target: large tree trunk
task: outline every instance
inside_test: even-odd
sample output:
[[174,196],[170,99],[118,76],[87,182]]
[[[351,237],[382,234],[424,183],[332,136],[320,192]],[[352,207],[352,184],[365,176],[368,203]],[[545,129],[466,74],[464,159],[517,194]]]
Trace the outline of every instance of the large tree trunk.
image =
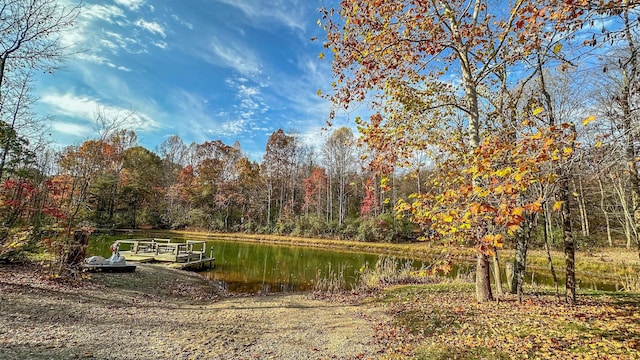
[[267,193],[267,215],[266,213],[267,226],[269,230],[272,230],[271,216],[272,196],[272,184],[271,179],[268,180]]
[[[561,214],[561,218],[565,256],[566,272],[566,299],[568,303],[574,304],[576,300],[575,263],[575,242],[572,229],[570,200],[571,200],[570,182],[571,176],[568,168],[570,164],[564,164],[560,163],[555,172],[560,180],[557,195],[558,201],[562,201]],[[538,53],[537,61],[540,86],[548,116],[549,126],[555,126],[556,122],[553,99],[547,88],[544,73],[542,67],[542,58]],[[575,136],[575,127],[571,129]]]
[[478,252],[477,256],[476,277],[475,287],[476,289],[476,298],[478,302],[484,302],[488,301],[493,300],[490,277],[490,267],[489,258],[486,254],[482,252]]
[[[469,64],[469,59],[465,56],[461,57],[463,80],[465,87],[465,98],[468,108],[468,119],[469,123],[468,128],[469,143],[471,152],[475,151],[480,145],[480,120],[478,102],[478,96],[476,86],[472,76]],[[477,258],[476,277],[476,298],[478,302],[485,302],[493,299],[491,287],[490,272],[490,265],[488,256],[483,251],[479,251]],[[472,179],[473,187],[482,186],[477,179]]]
[[65,243],[62,249],[61,248],[62,253],[58,254],[58,260],[57,275],[64,277],[76,277],[80,272],[80,268],[86,256],[86,251],[88,243],[89,234],[85,231],[77,230],[72,234],[67,234]]

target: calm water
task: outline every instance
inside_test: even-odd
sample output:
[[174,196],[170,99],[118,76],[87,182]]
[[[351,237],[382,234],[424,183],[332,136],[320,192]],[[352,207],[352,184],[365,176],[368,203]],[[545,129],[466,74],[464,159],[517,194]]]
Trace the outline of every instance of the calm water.
[[[230,292],[235,293],[262,294],[313,290],[318,279],[327,278],[333,279],[337,277],[349,288],[355,284],[359,270],[367,264],[372,267],[383,255],[347,252],[334,250],[233,241],[207,240],[207,255],[213,247],[213,255],[216,259],[214,268],[200,274],[206,277],[218,281]],[[114,238],[97,237],[91,239],[88,250],[88,255],[110,256],[109,246],[113,243]],[[599,281],[595,279],[581,279],[578,273],[580,288],[616,291],[616,284]],[[553,285],[553,281],[548,272],[528,272],[525,278],[528,285],[535,284]],[[460,273],[464,275],[473,272],[474,263],[463,263],[453,267],[452,272],[447,276],[456,277]],[[423,263],[419,261],[412,261],[413,268],[419,269]],[[558,273],[561,283],[564,274]]]
[[[339,277],[349,288],[355,284],[359,270],[366,265],[373,266],[382,255],[348,252],[324,249],[232,241],[208,240],[206,254],[213,248],[213,255],[215,259],[215,268],[199,273],[210,279],[218,281],[230,292],[235,293],[265,294],[272,293],[306,291],[313,289],[318,279]],[[88,254],[93,255],[110,256],[109,246],[115,241],[111,238],[102,240],[92,239],[89,245]],[[422,267],[422,262],[416,261],[413,266],[417,268]]]
[[379,255],[344,252],[322,249],[251,243],[219,241],[209,243],[214,246],[215,268],[202,274],[211,279],[221,281],[230,292],[237,293],[268,293],[302,291],[312,290],[318,278],[327,277],[331,275],[341,276],[348,286],[353,285],[357,279],[358,270],[367,263],[373,265],[378,259]]

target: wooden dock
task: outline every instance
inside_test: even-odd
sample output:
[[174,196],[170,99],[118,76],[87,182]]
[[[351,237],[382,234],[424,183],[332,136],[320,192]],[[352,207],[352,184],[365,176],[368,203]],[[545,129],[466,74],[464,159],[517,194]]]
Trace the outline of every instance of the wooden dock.
[[212,253],[212,248],[208,257],[206,254],[206,242],[189,240],[185,242],[172,242],[171,239],[153,238],[145,238],[143,239],[137,239],[117,240],[112,246],[112,251],[116,251],[128,261],[141,262],[149,262],[153,261],[162,262],[171,262],[170,267],[185,269],[203,269],[212,267],[215,260]]

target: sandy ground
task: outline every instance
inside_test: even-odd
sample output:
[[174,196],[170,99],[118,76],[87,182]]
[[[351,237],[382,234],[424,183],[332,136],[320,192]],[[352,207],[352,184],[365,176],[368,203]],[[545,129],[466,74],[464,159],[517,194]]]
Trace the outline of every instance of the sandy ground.
[[308,295],[301,294],[261,297],[230,297],[222,295],[215,285],[193,274],[152,265],[139,266],[134,274],[94,274],[87,280],[71,283],[51,280],[29,268],[0,265],[0,359],[327,359],[374,359],[387,358],[390,344],[379,339],[375,332],[390,325],[382,307],[370,304],[355,305],[311,299]]

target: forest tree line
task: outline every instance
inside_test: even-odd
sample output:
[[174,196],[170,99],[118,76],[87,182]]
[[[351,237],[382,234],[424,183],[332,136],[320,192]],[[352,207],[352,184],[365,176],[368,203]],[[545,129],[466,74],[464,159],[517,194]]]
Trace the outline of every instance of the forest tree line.
[[[380,172],[370,169],[352,131],[345,127],[331,130],[320,150],[301,143],[299,138],[280,129],[269,136],[262,162],[250,161],[238,142],[228,145],[219,140],[187,144],[178,136],[168,137],[155,152],[139,145],[134,130],[116,130],[76,146],[69,146],[58,152],[43,152],[37,155],[28,149],[28,140],[18,138],[13,148],[2,148],[7,160],[1,169],[6,179],[2,184],[2,213],[5,225],[12,224],[11,229],[29,229],[34,232],[64,226],[70,221],[101,229],[131,228],[184,229],[326,237],[372,241],[402,242],[429,235],[429,229],[422,229],[397,213],[394,207],[397,200],[416,192],[427,193],[435,191],[425,181],[435,169],[424,157],[409,168],[398,168],[383,177]],[[630,191],[626,184],[628,173],[615,133],[606,138],[614,140],[608,143],[586,127],[581,127],[580,161],[575,163],[571,189],[574,198],[572,219],[578,230],[580,246],[635,246],[638,241]],[[545,226],[553,244],[557,241],[558,225],[551,214],[536,230],[541,235]],[[615,123],[600,119],[599,125],[615,129]],[[545,210],[552,214],[551,204],[545,204]]]

